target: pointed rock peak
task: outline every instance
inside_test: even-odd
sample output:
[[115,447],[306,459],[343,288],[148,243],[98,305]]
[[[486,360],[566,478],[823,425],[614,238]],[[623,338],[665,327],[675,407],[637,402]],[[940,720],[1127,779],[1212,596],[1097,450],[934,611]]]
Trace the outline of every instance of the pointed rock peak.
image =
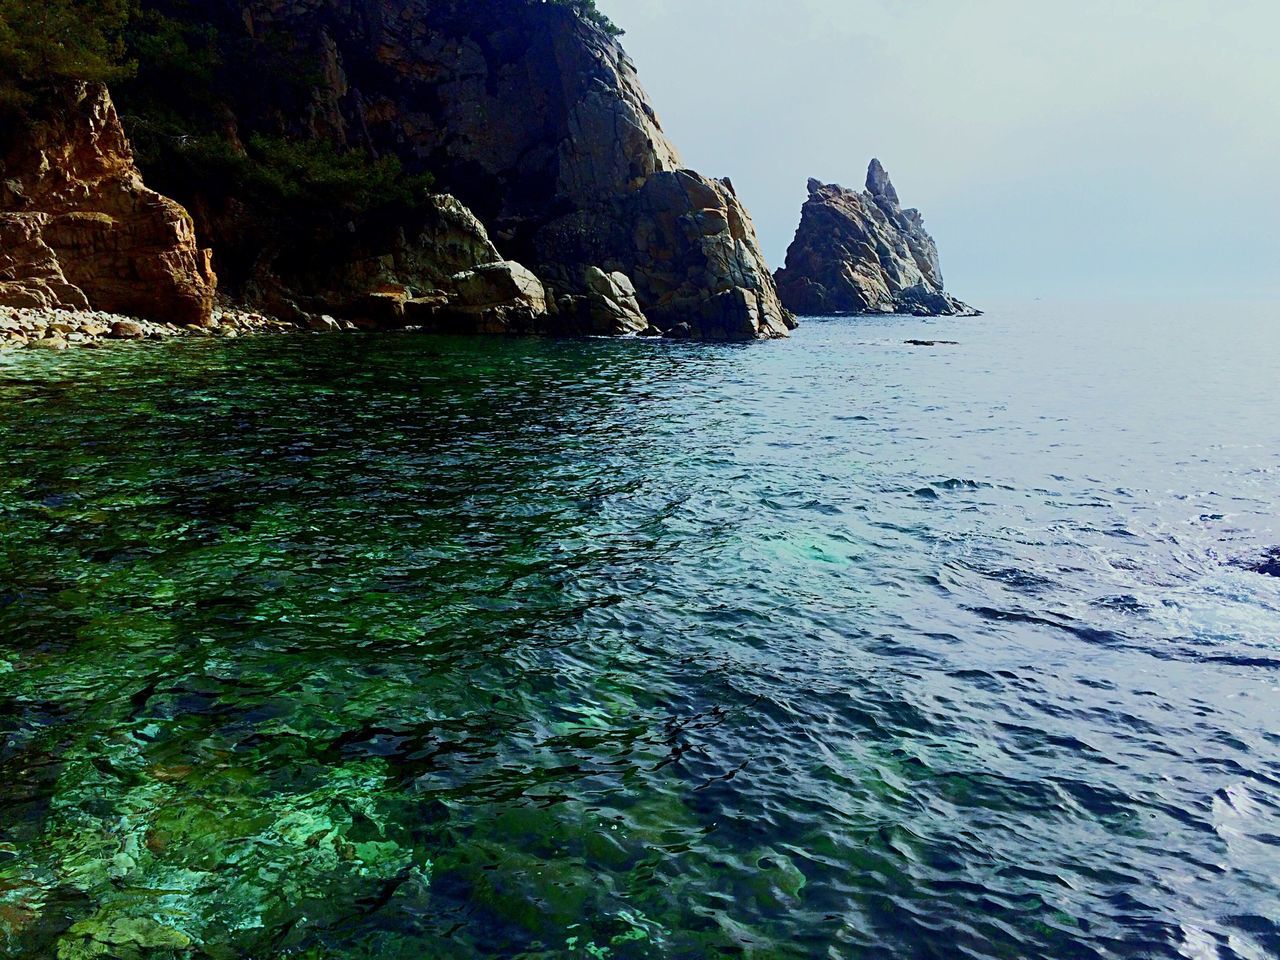
[[820,181],[814,178],[809,178],[807,185],[808,192],[811,197],[817,195],[824,185]]
[[870,163],[867,175],[866,187],[873,197],[890,201],[895,204],[900,203],[899,198],[887,172],[878,159],[873,158]]

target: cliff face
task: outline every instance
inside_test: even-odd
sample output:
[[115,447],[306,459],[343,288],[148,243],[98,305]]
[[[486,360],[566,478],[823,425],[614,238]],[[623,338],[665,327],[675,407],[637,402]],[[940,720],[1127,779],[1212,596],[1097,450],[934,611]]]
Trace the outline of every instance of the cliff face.
[[[649,323],[664,332],[688,323],[690,334],[708,339],[742,339],[785,335],[788,323],[750,221],[730,185],[683,169],[637,79],[635,69],[615,39],[565,6],[512,0],[213,0],[198,7],[224,31],[240,31],[246,40],[286,36],[300,58],[315,67],[301,104],[275,100],[271,89],[225,99],[225,134],[231,143],[248,142],[252,134],[310,138],[399,158],[408,172],[427,171],[480,217],[503,256],[529,266],[549,287],[553,319],[561,298],[591,297],[590,270],[625,274]],[[212,200],[194,183],[186,199],[220,255],[245,243],[235,204]],[[232,256],[247,267],[239,282],[277,284],[294,297],[308,293],[288,263]]]
[[784,305],[797,314],[817,316],[858,313],[909,313],[921,315],[973,315],[978,312],[945,292],[937,248],[917,209],[903,209],[891,180],[878,160],[871,160],[864,193],[810,179],[799,230],[775,279]]
[[144,186],[108,92],[102,85],[75,84],[40,105],[34,122],[0,131],[0,304],[6,306],[103,310],[174,323],[203,325],[209,322],[215,286],[208,252],[198,249],[192,219],[180,205]]

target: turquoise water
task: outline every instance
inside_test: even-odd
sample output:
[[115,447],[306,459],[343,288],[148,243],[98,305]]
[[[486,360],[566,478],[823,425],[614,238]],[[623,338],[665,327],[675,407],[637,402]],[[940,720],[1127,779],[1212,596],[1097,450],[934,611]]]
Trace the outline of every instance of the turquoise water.
[[[1280,582],[1239,565],[1280,541],[1280,309],[1224,305],[1163,310],[1032,305],[973,320],[851,319],[807,322],[790,342],[737,346],[333,336],[185,342],[0,358],[0,953],[23,958],[451,958],[455,957],[1260,958],[1280,956]],[[909,338],[959,340],[958,346],[906,347]]]

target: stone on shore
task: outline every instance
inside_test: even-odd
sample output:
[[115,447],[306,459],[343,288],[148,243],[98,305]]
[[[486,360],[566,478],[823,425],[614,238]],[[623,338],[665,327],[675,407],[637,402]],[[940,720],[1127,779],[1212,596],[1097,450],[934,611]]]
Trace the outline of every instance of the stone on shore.
[[122,320],[111,324],[110,335],[113,339],[124,339],[135,340],[145,338],[147,334],[140,323],[130,320]]

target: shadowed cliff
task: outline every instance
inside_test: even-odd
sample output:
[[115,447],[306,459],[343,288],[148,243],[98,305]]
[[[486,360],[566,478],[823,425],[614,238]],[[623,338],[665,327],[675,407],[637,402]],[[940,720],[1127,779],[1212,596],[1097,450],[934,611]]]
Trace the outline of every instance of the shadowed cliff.
[[[247,195],[241,177],[217,175],[281,142],[318,144],[329,150],[394,161],[406,177],[426,174],[477,214],[503,258],[525,264],[547,285],[552,316],[563,306],[572,319],[547,322],[579,329],[572,317],[590,311],[592,276],[621,274],[613,290],[625,298],[629,288],[654,331],[733,340],[785,335],[788,322],[749,217],[728,184],[683,169],[625,53],[607,29],[568,6],[513,0],[216,0],[196,6],[174,0],[152,0],[144,5],[174,55],[143,62],[137,78],[120,91],[149,178],[189,206],[229,288],[258,298],[295,301],[302,309],[319,311],[370,292],[361,288],[370,259],[388,260],[382,286],[396,282],[395,262],[413,245],[414,204],[389,205],[297,231]],[[198,82],[184,82],[182,70],[198,72]]]

